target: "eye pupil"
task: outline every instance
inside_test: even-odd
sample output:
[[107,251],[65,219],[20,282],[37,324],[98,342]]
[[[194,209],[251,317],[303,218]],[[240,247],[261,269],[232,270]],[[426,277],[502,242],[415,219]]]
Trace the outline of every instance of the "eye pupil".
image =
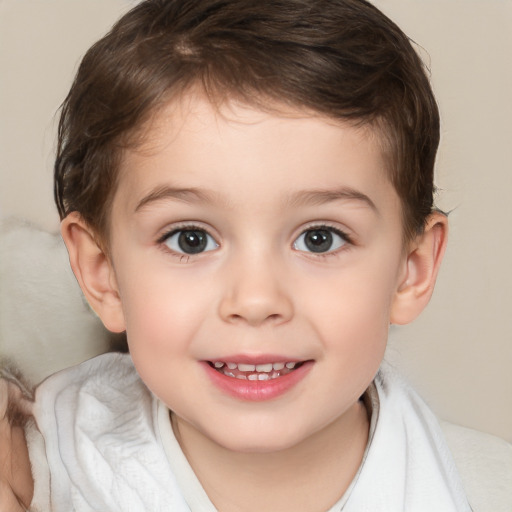
[[310,251],[319,253],[328,251],[331,248],[333,241],[332,233],[330,231],[322,229],[318,229],[309,231],[305,235],[304,242],[306,246]]
[[206,248],[207,244],[207,237],[205,232],[197,230],[190,230],[188,231],[182,231],[178,238],[178,245],[182,251],[188,254],[194,254],[202,252]]

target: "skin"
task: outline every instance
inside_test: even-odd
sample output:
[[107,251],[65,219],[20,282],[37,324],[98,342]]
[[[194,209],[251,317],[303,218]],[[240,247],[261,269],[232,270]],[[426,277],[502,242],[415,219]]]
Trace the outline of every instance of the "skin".
[[[361,462],[368,435],[368,417],[359,399],[373,379],[383,358],[390,323],[408,323],[425,307],[431,295],[446,240],[446,218],[436,213],[429,219],[424,234],[403,247],[400,201],[389,181],[376,137],[369,129],[359,129],[305,112],[281,109],[280,113],[265,113],[234,102],[215,110],[207,100],[192,94],[182,101],[169,104],[146,130],[146,142],[136,150],[126,151],[111,214],[111,236],[106,254],[95,233],[73,212],[62,223],[62,233],[69,250],[72,267],[88,300],[110,331],[127,331],[131,355],[139,374],[151,390],[172,410],[172,424],[180,445],[214,505],[222,512],[268,510],[326,511],[344,493]],[[308,361],[308,371],[290,390],[267,401],[246,401],[226,394],[209,380],[204,361],[236,361],[240,356],[261,359],[271,354],[276,360]],[[192,256],[183,253],[170,233],[192,226],[210,234],[208,250]],[[333,233],[333,248],[322,253],[312,253],[304,243],[304,233],[320,227]]]
[[0,445],[2,449],[0,453],[0,512],[23,512],[30,504],[33,492],[33,482],[25,437],[22,427],[12,425],[8,418],[8,403],[16,403],[21,410],[19,412],[26,415],[30,414],[30,403],[22,398],[19,389],[13,384],[0,378]]

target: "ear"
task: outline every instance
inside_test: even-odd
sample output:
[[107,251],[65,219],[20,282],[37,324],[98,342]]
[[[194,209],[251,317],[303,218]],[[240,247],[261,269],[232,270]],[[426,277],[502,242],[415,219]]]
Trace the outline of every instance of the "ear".
[[71,267],[80,286],[87,300],[92,308],[101,319],[107,329],[113,332],[123,332],[125,328],[124,317],[114,270],[110,260],[98,242],[94,232],[84,221],[77,212],[71,212],[61,223],[61,234],[68,250]]
[[392,306],[390,322],[394,324],[405,324],[411,322],[421,313],[428,303],[432,295],[440,266],[446,248],[448,229],[447,216],[439,212],[434,212],[428,218],[424,232],[411,242],[408,248],[403,271],[399,281],[399,285]]

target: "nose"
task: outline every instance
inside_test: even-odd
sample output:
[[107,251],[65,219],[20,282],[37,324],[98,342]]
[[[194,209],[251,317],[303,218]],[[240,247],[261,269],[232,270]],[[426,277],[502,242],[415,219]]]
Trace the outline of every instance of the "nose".
[[228,276],[224,283],[224,293],[219,304],[219,316],[228,323],[245,323],[251,326],[258,326],[264,324],[280,325],[287,322],[293,317],[293,305],[290,294],[286,290],[287,279],[284,271],[267,258],[254,259],[237,264],[231,264],[227,272]]

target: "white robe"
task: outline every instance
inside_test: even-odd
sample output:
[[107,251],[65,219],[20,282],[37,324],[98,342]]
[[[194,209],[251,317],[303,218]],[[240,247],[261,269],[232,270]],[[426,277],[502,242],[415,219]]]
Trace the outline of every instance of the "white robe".
[[[29,450],[35,478],[35,491],[32,510],[44,512],[211,512],[215,509],[194,474],[174,437],[170,423],[168,409],[148,391],[138,376],[128,355],[107,354],[53,375],[37,388],[34,412],[37,428],[28,431]],[[348,490],[328,512],[467,512],[471,510],[437,420],[425,404],[395,372],[384,364],[368,394],[372,411],[370,437],[361,467]]]

